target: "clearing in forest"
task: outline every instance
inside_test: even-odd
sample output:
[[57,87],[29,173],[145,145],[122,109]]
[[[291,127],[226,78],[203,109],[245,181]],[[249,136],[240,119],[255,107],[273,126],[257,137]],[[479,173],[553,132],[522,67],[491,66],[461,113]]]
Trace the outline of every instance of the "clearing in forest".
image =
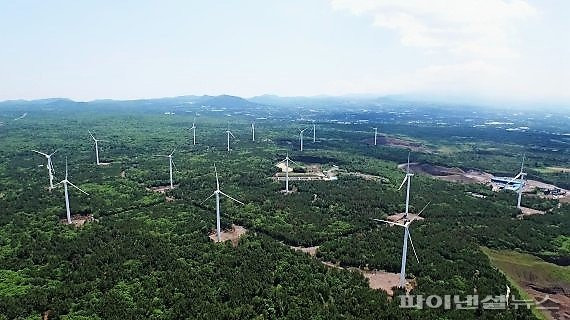
[[503,272],[504,272],[511,283],[521,289],[521,293],[525,292],[528,296],[536,301],[541,301],[546,300],[541,306],[555,308],[548,310],[533,310],[534,313],[542,312],[543,318],[550,319],[566,319],[570,318],[570,266],[561,266],[546,262],[537,257],[527,254],[506,250],[494,250],[482,247],[482,251],[490,258],[491,262]]

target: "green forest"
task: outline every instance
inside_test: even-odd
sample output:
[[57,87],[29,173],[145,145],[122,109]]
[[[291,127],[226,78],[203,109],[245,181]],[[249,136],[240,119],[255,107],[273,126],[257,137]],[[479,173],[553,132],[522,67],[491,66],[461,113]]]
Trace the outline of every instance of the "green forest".
[[[528,178],[570,188],[569,173],[553,173],[543,168],[568,165],[570,149],[538,132],[508,133],[491,128],[446,127],[378,121],[381,136],[410,140],[423,146],[419,149],[371,143],[373,123],[342,124],[324,120],[316,123],[316,143],[307,129],[302,153],[299,149],[298,130],[313,124],[277,109],[223,111],[177,107],[175,114],[164,114],[173,106],[137,102],[114,105],[110,103],[69,105],[62,103],[37,106],[0,106],[0,221],[0,319],[162,319],[536,319],[526,308],[457,310],[401,308],[397,296],[405,291],[395,288],[395,297],[369,287],[368,280],[353,268],[399,273],[402,247],[402,229],[372,221],[405,211],[405,189],[397,189],[405,173],[397,167],[411,154],[412,161],[511,176],[517,173],[523,152],[528,159]],[[410,227],[419,262],[409,252],[406,276],[416,283],[410,295],[503,295],[508,279],[493,266],[481,248],[517,250],[566,267],[570,261],[570,204],[524,194],[523,205],[548,212],[519,219],[514,191],[493,192],[487,185],[451,183],[417,173],[411,180],[410,211],[417,213],[428,203],[422,217]],[[336,181],[290,181],[295,193],[283,194],[284,183],[271,178],[280,170],[275,165],[287,155],[305,169],[313,164],[341,170]],[[234,247],[231,242],[216,243],[210,240],[216,221],[214,202],[203,202],[215,189],[214,163],[224,192],[244,202],[243,206],[224,198],[220,201],[222,229],[238,224],[248,230]],[[45,159],[31,150],[54,153],[55,183],[63,180],[67,158],[70,181],[90,195],[69,189],[71,214],[95,219],[79,227],[65,224],[64,194],[61,185],[50,191]],[[169,185],[168,159],[155,156],[173,151],[175,188],[159,194],[151,188]],[[88,129],[105,142],[100,143],[101,166],[96,166],[94,147]],[[294,250],[291,246],[318,247],[316,257]],[[226,130],[228,126],[237,139],[231,138],[231,152],[226,152]],[[355,172],[380,177],[374,180],[347,174]],[[195,121],[197,144],[193,145],[191,126]],[[340,118],[344,113],[330,110],[328,118]],[[256,122],[256,141],[251,140],[252,121]],[[28,117],[13,121],[26,108]],[[343,268],[326,266],[325,261]]]

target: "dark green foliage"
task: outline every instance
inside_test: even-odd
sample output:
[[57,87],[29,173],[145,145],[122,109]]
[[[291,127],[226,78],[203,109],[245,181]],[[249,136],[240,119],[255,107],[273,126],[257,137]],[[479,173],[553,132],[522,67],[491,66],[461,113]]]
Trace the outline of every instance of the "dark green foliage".
[[[314,144],[307,138],[303,154],[296,152],[297,126],[285,124],[283,110],[275,110],[275,119],[257,122],[258,143],[248,140],[250,119],[241,117],[230,125],[237,138],[230,153],[225,152],[225,120],[216,112],[206,112],[197,119],[198,145],[192,146],[188,129],[195,114],[165,100],[152,107],[146,101],[126,102],[117,106],[110,102],[81,104],[65,101],[34,107],[25,121],[0,126],[0,318],[25,319],[50,310],[50,319],[251,319],[532,319],[527,310],[486,311],[482,310],[402,310],[397,299],[391,301],[383,291],[371,290],[361,273],[326,267],[318,260],[290,249],[288,245],[320,245],[318,258],[350,266],[399,272],[402,229],[377,225],[372,219],[404,211],[404,191],[396,190],[403,174],[395,165],[407,157],[407,150],[385,146],[370,147],[362,125],[319,125],[319,134],[327,137]],[[411,231],[421,264],[409,259],[408,275],[416,278],[415,294],[471,294],[475,288],[481,294],[500,295],[507,281],[479,250],[479,245],[520,250],[538,254],[553,261],[566,261],[569,206],[525,196],[523,201],[535,209],[554,209],[546,215],[516,220],[515,195],[507,192],[495,193],[479,185],[456,185],[416,175],[413,179],[412,212],[417,212],[431,201],[423,215],[428,219],[414,223]],[[291,182],[296,193],[282,195],[283,184],[269,179],[279,170],[274,165],[288,153],[299,164],[318,163],[326,167],[337,164],[343,172],[357,172],[379,176],[379,180],[367,180],[343,174],[337,181]],[[70,180],[91,195],[86,196],[71,188],[70,195],[73,214],[93,214],[97,220],[77,229],[58,222],[65,214],[61,187],[48,193],[44,159],[29,150],[58,151],[54,158],[57,182],[63,178],[64,160],[68,156]],[[215,189],[214,160],[218,168],[222,190],[246,203],[243,207],[223,198],[222,203],[222,226],[227,229],[234,222],[250,229],[237,246],[212,243],[207,237],[215,226],[214,201],[201,203]],[[461,153],[452,164],[467,168],[484,162],[487,169],[508,155],[478,150]],[[174,150],[176,188],[163,195],[147,189],[168,184],[168,159],[153,156]],[[101,159],[113,164],[97,168],[87,128],[111,143],[101,143]],[[415,134],[442,140],[454,132],[451,128],[445,134],[419,127]],[[413,157],[435,163],[450,161],[450,157],[427,152]],[[481,142],[495,137],[484,132],[472,129],[465,131]],[[508,171],[517,160],[509,158],[511,163],[498,165],[495,172]],[[488,163],[471,157],[474,152],[494,157]],[[551,165],[557,157],[545,153],[539,160]],[[393,125],[385,129],[400,134],[405,126]],[[467,195],[467,191],[488,195],[484,200]],[[178,116],[165,116],[162,111],[176,109]],[[165,196],[176,198],[174,202],[165,202]]]

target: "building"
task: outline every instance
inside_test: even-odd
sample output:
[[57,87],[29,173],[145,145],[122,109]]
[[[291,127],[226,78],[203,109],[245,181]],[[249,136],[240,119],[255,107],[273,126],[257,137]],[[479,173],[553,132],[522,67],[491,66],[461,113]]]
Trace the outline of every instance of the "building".
[[491,180],[492,184],[494,184],[500,189],[505,189],[514,191],[518,191],[524,184],[524,180],[520,179],[514,179],[514,180],[510,177],[492,177]]

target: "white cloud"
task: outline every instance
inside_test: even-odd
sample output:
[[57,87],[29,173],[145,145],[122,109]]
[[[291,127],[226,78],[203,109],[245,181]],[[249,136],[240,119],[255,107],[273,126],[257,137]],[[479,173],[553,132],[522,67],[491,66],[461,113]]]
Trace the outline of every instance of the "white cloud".
[[512,57],[517,55],[516,51],[511,47],[512,40],[516,35],[516,28],[517,24],[537,14],[537,10],[526,2],[522,0],[465,0],[461,1],[435,0],[330,0],[333,8],[339,10],[347,10],[356,15],[368,15],[373,17],[374,25],[379,27],[391,29],[397,32],[403,45],[423,48],[431,50],[443,50],[452,54],[474,58],[499,58]]

